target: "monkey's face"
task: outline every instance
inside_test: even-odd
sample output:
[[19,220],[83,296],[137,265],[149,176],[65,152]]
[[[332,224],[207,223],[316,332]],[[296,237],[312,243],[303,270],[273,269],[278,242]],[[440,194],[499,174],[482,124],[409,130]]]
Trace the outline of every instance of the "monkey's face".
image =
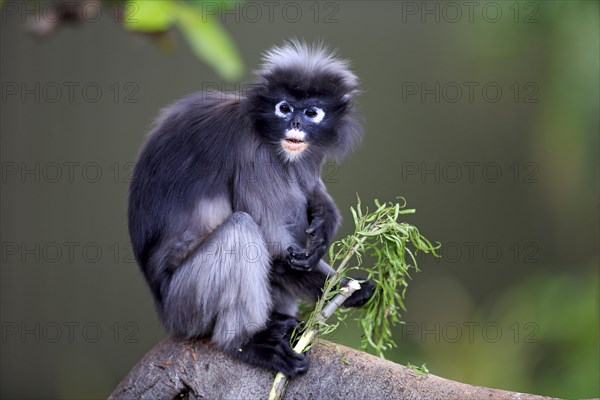
[[283,136],[280,141],[280,145],[283,152],[284,157],[289,160],[294,160],[300,156],[309,147],[309,142],[319,130],[319,126],[323,121],[327,113],[320,107],[316,101],[309,101],[305,102],[291,101],[284,99],[275,104],[273,112],[276,118],[281,120],[283,131]]
[[274,146],[275,150],[285,161],[292,162],[306,159],[315,160],[324,157],[344,155],[354,145],[361,135],[360,125],[354,119],[352,98],[357,90],[356,77],[346,69],[346,63],[334,59],[324,49],[314,48],[304,48],[299,45],[293,48],[276,50],[268,57],[269,65],[260,72],[258,81],[251,86],[248,95],[248,110],[256,132]]
[[329,97],[305,96],[299,98],[288,92],[280,91],[277,96],[262,98],[260,110],[254,115],[255,127],[263,137],[266,137],[285,161],[292,162],[300,159],[308,153],[325,154],[331,148],[336,146],[340,139],[336,126],[345,113],[347,102]]

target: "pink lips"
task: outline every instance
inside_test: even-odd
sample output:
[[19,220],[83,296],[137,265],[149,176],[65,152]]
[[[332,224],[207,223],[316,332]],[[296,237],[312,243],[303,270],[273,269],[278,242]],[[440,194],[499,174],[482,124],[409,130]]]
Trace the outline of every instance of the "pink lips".
[[305,133],[301,131],[297,130],[290,130],[286,132],[286,137],[282,141],[282,147],[287,151],[291,153],[299,153],[306,149],[308,145],[308,143],[304,141]]
[[300,140],[294,139],[284,139],[282,142],[282,146],[283,146],[285,150],[287,150],[291,152],[298,152],[302,151],[308,146],[306,142]]

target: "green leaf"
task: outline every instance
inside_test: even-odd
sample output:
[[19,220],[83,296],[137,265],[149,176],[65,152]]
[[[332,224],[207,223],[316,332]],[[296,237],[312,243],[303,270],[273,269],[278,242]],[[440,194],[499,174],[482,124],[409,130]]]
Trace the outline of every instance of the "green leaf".
[[159,32],[167,30],[172,24],[175,18],[176,4],[172,1],[165,0],[155,1],[129,0],[125,3],[126,16],[123,23],[126,29],[133,31],[146,32]]
[[232,81],[241,78],[244,71],[244,64],[232,40],[228,34],[219,23],[212,15],[203,15],[197,11],[197,9],[184,3],[177,3],[177,22],[192,49],[197,56],[215,69],[223,79]]
[[407,364],[407,368],[411,369],[414,372],[420,375],[426,375],[430,372],[429,371],[427,367],[426,364],[422,364],[420,367],[412,364],[410,362]]

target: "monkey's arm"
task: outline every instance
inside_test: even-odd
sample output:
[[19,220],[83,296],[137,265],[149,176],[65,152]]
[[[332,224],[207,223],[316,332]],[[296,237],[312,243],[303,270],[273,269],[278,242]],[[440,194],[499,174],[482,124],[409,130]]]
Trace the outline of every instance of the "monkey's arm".
[[[306,232],[308,236],[308,244],[306,249],[294,247],[288,250],[290,252],[289,263],[292,268],[300,270],[288,275],[294,277],[293,282],[302,282],[303,290],[310,293],[309,298],[315,300],[321,295],[323,286],[327,277],[335,272],[327,263],[321,260],[327,249],[340,224],[341,217],[335,204],[327,192],[324,184],[321,180],[311,195],[308,206],[309,226]],[[371,297],[376,289],[373,281],[366,281],[361,284],[361,289],[344,302],[344,306],[351,307],[359,307],[365,304]],[[347,283],[348,277],[342,281],[342,287]],[[354,278],[359,280],[363,278]]]
[[334,202],[327,192],[323,182],[319,180],[318,184],[313,192],[309,202],[308,209],[310,225],[307,231],[311,239],[322,239],[327,247],[330,244],[331,240],[339,227],[341,220],[340,214]]
[[318,263],[325,253],[340,224],[341,216],[334,202],[327,192],[325,186],[320,179],[315,188],[309,197],[308,202],[308,208],[309,226],[306,231],[308,238],[308,243],[305,249],[299,246],[291,246],[287,249],[290,254],[289,259],[289,263],[292,268],[302,270],[312,270]]

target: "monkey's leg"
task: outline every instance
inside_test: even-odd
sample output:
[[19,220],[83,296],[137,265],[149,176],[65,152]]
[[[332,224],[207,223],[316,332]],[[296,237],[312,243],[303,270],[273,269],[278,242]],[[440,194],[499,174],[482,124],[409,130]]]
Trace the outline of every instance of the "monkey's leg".
[[205,239],[194,252],[173,274],[164,304],[162,315],[168,329],[179,336],[190,338],[212,334],[212,340],[222,347],[237,346],[266,326],[271,307],[269,280],[270,261],[266,247],[258,226],[247,213],[239,212],[232,214]]
[[298,355],[290,348],[288,332],[296,323],[294,318],[271,312],[270,258],[260,229],[249,214],[237,212],[230,216],[206,238],[196,250],[174,274],[169,287],[162,314],[167,328],[176,334],[187,338],[211,335],[212,341],[223,350],[249,363],[276,371],[281,371],[293,376],[306,371],[307,363],[304,355]]

